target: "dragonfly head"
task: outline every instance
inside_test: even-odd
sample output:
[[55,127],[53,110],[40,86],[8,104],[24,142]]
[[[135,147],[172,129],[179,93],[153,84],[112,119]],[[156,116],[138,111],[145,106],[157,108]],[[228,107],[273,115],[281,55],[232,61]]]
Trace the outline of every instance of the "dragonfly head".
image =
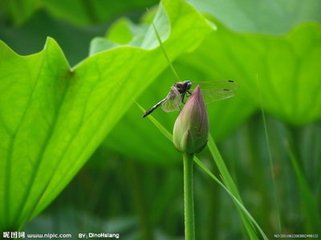
[[192,87],[192,82],[190,80],[186,80],[184,81],[175,83],[175,85],[174,85],[179,92],[182,93],[186,93],[189,89],[190,91],[191,85]]

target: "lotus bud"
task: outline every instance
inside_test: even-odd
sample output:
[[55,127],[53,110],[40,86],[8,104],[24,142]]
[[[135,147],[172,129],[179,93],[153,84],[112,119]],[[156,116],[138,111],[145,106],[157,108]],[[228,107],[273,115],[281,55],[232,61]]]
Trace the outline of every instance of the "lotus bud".
[[208,132],[209,126],[208,119],[208,115],[202,95],[199,86],[197,86],[187,101],[176,120],[173,131],[173,142],[178,151],[190,154],[194,154],[199,152],[206,146],[208,139]]

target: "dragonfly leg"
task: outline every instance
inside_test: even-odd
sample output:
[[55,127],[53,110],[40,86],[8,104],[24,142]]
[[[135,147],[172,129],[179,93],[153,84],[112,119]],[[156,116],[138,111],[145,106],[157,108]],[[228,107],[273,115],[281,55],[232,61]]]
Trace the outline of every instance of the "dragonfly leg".
[[186,93],[182,93],[181,95],[181,99],[182,103],[186,104],[185,103],[184,100]]
[[189,91],[185,91],[187,92],[181,94],[182,98],[182,103],[186,104],[185,103],[184,100],[186,95],[188,97],[192,95],[193,94]]

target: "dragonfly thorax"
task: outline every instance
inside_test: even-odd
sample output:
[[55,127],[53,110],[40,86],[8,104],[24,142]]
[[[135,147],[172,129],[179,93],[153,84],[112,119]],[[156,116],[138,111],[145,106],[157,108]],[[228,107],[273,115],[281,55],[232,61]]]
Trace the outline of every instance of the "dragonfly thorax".
[[190,89],[192,85],[191,81],[188,80],[184,81],[175,83],[174,87],[175,85],[175,87],[179,92],[180,93],[185,93],[190,90]]

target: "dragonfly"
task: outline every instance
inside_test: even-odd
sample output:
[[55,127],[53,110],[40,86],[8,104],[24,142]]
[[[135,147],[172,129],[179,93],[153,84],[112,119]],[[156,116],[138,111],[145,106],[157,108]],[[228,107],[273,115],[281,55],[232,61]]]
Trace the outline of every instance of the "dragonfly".
[[[161,100],[150,108],[144,113],[143,118],[147,117],[149,115],[158,108],[161,107],[162,111],[169,112],[178,111],[180,110],[185,98],[191,95],[192,82],[189,79],[184,81],[180,81],[175,83],[170,89],[166,97]],[[226,99],[234,96],[235,90],[238,86],[235,81],[231,80],[224,80],[220,81],[205,81],[200,83],[200,86],[205,99],[205,102],[208,103],[215,101]]]

